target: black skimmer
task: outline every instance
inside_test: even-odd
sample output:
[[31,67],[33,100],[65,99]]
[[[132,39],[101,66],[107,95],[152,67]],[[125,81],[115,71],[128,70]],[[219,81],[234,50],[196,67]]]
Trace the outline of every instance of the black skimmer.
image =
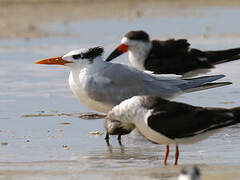
[[182,169],[178,177],[178,180],[200,180],[200,171],[197,166],[189,166],[191,167],[186,167]]
[[206,72],[215,65],[221,63],[238,59],[240,59],[240,48],[231,49],[214,51],[203,51],[196,49],[190,48],[190,43],[185,39],[172,39],[164,41],[154,40],[150,40],[149,36],[146,32],[142,31],[130,31],[122,37],[121,43],[109,56],[105,61],[111,61],[111,60],[128,51],[129,51],[129,60],[132,65],[136,68],[142,70],[148,70],[153,72],[157,74],[173,74],[182,75],[186,77],[201,73]]
[[167,165],[167,160],[169,152],[169,144],[176,144],[175,163],[177,166],[179,154],[178,144],[191,144],[205,139],[218,132],[225,127],[240,123],[240,107],[228,109],[222,108],[209,108],[199,107],[173,101],[165,100],[159,97],[149,96],[136,96],[122,102],[111,110],[106,117],[106,130],[111,135],[124,135],[130,133],[135,128],[145,137],[152,142],[160,144],[166,144],[166,149],[164,161],[164,164]]

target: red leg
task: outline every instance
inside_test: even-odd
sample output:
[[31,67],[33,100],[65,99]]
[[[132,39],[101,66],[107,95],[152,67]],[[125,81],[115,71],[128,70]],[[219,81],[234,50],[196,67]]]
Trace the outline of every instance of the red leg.
[[176,145],[176,150],[175,157],[175,161],[174,165],[177,165],[178,163],[179,153],[179,149],[177,143]]
[[167,161],[169,152],[169,145],[167,145],[166,148],[164,162],[165,167],[167,165]]

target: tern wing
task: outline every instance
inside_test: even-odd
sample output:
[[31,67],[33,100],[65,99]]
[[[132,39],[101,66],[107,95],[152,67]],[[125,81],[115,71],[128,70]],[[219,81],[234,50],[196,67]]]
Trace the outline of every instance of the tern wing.
[[179,138],[190,137],[212,130],[232,125],[239,122],[239,118],[237,121],[235,118],[235,113],[231,109],[215,108],[205,108],[192,106],[187,104],[164,100],[160,98],[156,97],[155,100],[158,103],[151,109],[153,110],[152,115],[149,116],[147,120],[149,127],[171,139]]
[[[110,103],[115,105],[119,103],[124,100],[137,95],[153,95],[160,96],[164,98],[168,98],[172,97],[177,94],[183,91],[173,83],[169,83],[170,79],[168,78],[164,82],[154,76],[148,74],[131,67],[125,65],[112,63],[103,70],[98,72],[91,76],[91,80],[89,80],[86,92],[89,92],[88,96],[97,101],[102,101],[100,102],[108,101]],[[174,77],[173,81],[177,81]],[[180,79],[178,81],[186,81]]]
[[220,75],[206,76],[205,76],[194,78],[185,79],[179,78],[175,76],[164,76],[156,74],[152,74],[155,78],[163,83],[167,83],[168,85],[172,85],[177,87],[181,89],[184,93],[191,92],[193,92],[207,89],[224,86],[227,85],[232,84],[231,82],[227,82],[209,83],[215,81],[224,77],[226,76],[221,74]]
[[[196,91],[203,85],[208,82],[214,81],[223,77],[225,75],[211,76],[205,78],[185,79],[178,78],[174,77],[173,78],[164,76],[155,75],[151,75],[142,71],[136,69],[125,65],[113,63],[109,63],[109,65],[105,69],[94,74],[90,80],[89,80],[87,88],[88,96],[94,99],[94,100],[104,102],[116,105],[117,104],[124,100],[137,95],[148,95],[159,96],[163,98],[171,98],[184,92],[192,90]],[[201,90],[205,88],[199,89]]]
[[[224,77],[226,76],[221,74],[220,75],[206,76],[199,77],[195,78],[185,78],[185,79],[178,77],[175,75],[166,75],[150,74],[148,71],[147,73],[128,66],[120,64],[112,63],[111,67],[108,67],[108,69],[104,71],[104,75],[108,77],[111,76],[111,77],[115,82],[124,83],[121,85],[125,85],[127,83],[135,85],[137,84],[142,85],[146,85],[142,83],[146,83],[149,85],[151,84],[150,88],[154,86],[158,86],[161,90],[162,88],[166,90],[168,90],[174,88],[174,89],[178,89],[178,91],[184,91],[188,92],[191,91],[191,92],[200,90],[203,90],[202,86],[208,83],[215,81]],[[229,82],[224,82],[223,85],[229,84]],[[158,92],[160,90],[154,89]],[[173,90],[172,91],[170,90],[171,94]],[[207,88],[207,86],[204,87]]]

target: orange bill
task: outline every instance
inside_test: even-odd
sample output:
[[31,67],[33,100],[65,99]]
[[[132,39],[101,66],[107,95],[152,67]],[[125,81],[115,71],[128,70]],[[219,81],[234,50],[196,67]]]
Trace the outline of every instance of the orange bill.
[[67,63],[72,63],[72,61],[67,61],[62,59],[62,56],[58,56],[60,57],[56,57],[44,59],[39,61],[35,62],[35,64],[39,64],[54,65],[65,65]]

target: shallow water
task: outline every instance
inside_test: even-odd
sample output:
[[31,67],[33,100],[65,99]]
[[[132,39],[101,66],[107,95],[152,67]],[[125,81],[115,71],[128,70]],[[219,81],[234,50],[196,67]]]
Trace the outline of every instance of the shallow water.
[[[107,146],[104,140],[104,136],[93,136],[88,133],[95,131],[104,132],[104,120],[84,120],[80,118],[65,116],[25,117],[21,115],[44,113],[54,114],[65,113],[91,112],[91,110],[82,105],[73,95],[68,86],[68,70],[64,67],[44,66],[32,64],[37,60],[48,57],[62,55],[72,49],[100,45],[106,48],[105,57],[118,44],[122,35],[130,29],[144,29],[154,36],[164,39],[171,37],[188,37],[193,47],[204,49],[222,49],[230,47],[236,47],[240,45],[238,40],[240,29],[239,23],[233,23],[240,19],[240,12],[238,8],[226,9],[207,8],[198,10],[192,9],[178,16],[152,17],[147,17],[139,19],[122,20],[84,20],[67,24],[60,22],[44,27],[52,31],[68,32],[69,36],[56,38],[0,40],[0,125],[0,149],[0,178],[22,179],[87,179],[121,179],[125,178],[134,179],[171,179],[176,176],[181,166],[177,167],[172,166],[174,155],[174,146],[169,158],[169,167],[163,167],[164,146],[152,144],[137,136],[131,135],[122,138],[124,148],[118,145],[116,137],[111,137],[112,150]],[[180,145],[180,165],[199,164],[205,179],[222,179],[235,179],[240,176],[237,170],[240,165],[239,155],[240,134],[238,125],[226,129],[206,140],[193,145]],[[222,81],[232,81],[233,85],[195,93],[181,95],[176,100],[190,103],[194,105],[227,107],[240,106],[240,90],[239,71],[240,61],[235,61],[218,66],[208,74],[216,74],[223,73],[227,75]],[[125,55],[118,60],[126,63],[127,56]]]

